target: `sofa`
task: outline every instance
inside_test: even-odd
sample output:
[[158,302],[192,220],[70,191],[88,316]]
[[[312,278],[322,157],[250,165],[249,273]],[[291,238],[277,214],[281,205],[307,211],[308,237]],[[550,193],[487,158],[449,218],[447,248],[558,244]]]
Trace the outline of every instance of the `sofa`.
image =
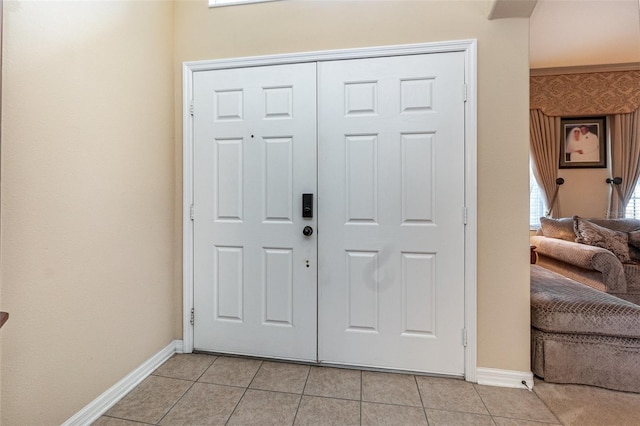
[[592,385],[620,391],[640,392],[640,306],[582,284],[536,265],[531,265],[531,363],[533,373],[548,382]]
[[530,237],[530,243],[535,247],[538,265],[596,289],[640,305],[640,219],[588,219],[574,216],[560,219],[541,218],[541,226],[535,235]]

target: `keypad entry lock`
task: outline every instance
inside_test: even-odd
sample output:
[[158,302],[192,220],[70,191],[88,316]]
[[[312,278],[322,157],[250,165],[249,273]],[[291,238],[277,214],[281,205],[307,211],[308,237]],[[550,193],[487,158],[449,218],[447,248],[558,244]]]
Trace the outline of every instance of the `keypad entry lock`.
[[303,194],[302,195],[302,217],[305,218],[313,218],[313,194],[309,193],[305,193]]
[[[302,218],[313,218],[313,193],[303,193],[302,196]],[[313,228],[310,226],[305,226],[303,230],[303,235],[307,237],[313,235]]]

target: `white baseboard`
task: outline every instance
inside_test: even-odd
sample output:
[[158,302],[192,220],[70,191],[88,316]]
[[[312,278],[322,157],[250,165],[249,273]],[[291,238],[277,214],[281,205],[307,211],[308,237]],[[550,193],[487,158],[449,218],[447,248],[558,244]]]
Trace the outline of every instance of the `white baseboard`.
[[181,353],[183,346],[182,340],[175,340],[130,373],[121,380],[98,397],[73,416],[63,423],[63,426],[82,426],[89,425],[94,422],[148,376],[163,363],[176,353]]
[[[532,390],[534,385],[533,378],[533,374],[530,372],[515,371],[489,368],[483,368],[477,367],[477,383],[483,385],[497,386],[504,387],[519,388]],[[526,386],[522,384],[523,379],[526,383]]]

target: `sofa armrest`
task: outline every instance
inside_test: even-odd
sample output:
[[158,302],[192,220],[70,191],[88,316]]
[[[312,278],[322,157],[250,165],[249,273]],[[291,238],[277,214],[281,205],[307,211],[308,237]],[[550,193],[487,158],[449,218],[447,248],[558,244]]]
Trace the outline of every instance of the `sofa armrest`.
[[556,259],[565,263],[589,270],[594,270],[602,273],[603,277],[603,282],[607,293],[625,293],[627,288],[623,265],[619,259],[609,250],[599,247],[553,238],[541,236],[530,236],[531,244],[535,245],[538,254]]

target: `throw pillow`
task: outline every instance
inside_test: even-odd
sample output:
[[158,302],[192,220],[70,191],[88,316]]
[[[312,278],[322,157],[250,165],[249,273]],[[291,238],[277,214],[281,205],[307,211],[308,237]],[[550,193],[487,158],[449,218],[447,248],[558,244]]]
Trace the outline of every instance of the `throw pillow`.
[[574,231],[574,223],[573,218],[561,218],[557,219],[542,217],[540,219],[542,235],[546,237],[555,238],[573,242],[576,240],[576,234]]
[[636,230],[628,233],[628,240],[630,245],[640,249],[640,230]]
[[631,261],[629,253],[628,238],[627,232],[614,231],[604,227],[600,226],[574,215],[574,227],[577,237],[576,242],[604,248],[610,251],[623,263],[630,263]]
[[629,245],[629,255],[632,263],[640,264],[640,249],[630,244]]

